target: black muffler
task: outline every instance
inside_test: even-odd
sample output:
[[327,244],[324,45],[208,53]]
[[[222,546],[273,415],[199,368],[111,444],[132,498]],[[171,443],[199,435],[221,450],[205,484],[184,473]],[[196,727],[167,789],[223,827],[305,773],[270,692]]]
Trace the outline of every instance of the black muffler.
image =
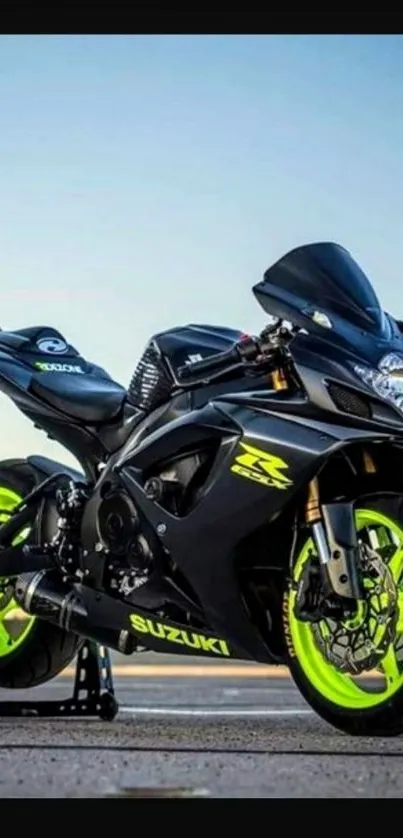
[[139,647],[134,635],[125,630],[119,630],[106,626],[92,624],[85,604],[74,586],[63,582],[55,571],[40,570],[41,571],[20,576],[16,583],[14,595],[16,601],[25,612],[51,623],[63,629],[74,633],[126,655],[130,655]]

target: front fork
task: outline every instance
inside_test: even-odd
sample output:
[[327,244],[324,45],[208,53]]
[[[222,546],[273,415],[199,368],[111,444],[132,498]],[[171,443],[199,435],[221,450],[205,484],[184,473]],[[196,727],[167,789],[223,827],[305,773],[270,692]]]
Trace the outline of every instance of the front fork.
[[326,504],[320,504],[319,486],[317,478],[310,482],[305,514],[305,521],[310,526],[318,556],[322,578],[326,594],[333,594],[344,599],[356,600],[362,598],[363,594],[359,570],[359,544],[355,525],[354,502],[337,502]]

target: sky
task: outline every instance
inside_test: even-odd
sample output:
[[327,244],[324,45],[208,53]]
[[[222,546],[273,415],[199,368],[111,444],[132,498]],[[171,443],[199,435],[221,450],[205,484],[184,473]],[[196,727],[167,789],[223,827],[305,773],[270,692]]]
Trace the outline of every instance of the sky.
[[[189,322],[219,324],[256,332],[264,326],[265,315],[250,291],[268,266],[289,249],[311,241],[333,240],[347,248],[369,276],[385,308],[403,320],[403,36],[194,35],[0,36],[0,216],[1,328],[15,329],[31,325],[50,325],[60,330],[88,359],[102,366],[125,386],[151,333]],[[40,453],[70,462],[70,455],[35,429],[4,396],[0,400],[0,457]]]

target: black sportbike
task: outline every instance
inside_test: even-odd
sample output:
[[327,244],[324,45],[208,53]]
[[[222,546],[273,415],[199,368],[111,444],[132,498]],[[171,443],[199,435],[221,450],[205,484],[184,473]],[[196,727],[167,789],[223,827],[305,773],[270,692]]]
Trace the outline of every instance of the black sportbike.
[[26,688],[48,681],[65,668],[88,639],[125,654],[146,650],[288,666],[299,690],[313,709],[332,725],[352,734],[393,735],[403,732],[403,326],[383,311],[369,281],[347,251],[334,243],[318,243],[294,249],[267,270],[252,292],[270,317],[270,325],[256,338],[227,328],[199,325],[170,329],[151,338],[126,390],[81,356],[57,330],[41,326],[0,333],[0,388],[35,425],[67,448],[82,465],[82,473],[38,455],[0,463],[0,687]]

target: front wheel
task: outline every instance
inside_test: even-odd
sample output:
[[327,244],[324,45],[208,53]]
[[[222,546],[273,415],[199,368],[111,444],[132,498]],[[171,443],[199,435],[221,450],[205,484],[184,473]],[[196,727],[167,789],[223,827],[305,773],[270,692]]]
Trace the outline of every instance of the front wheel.
[[365,600],[359,602],[355,613],[347,619],[338,621],[328,618],[315,623],[298,620],[295,615],[296,589],[309,564],[317,559],[312,538],[301,540],[296,551],[291,575],[284,594],[283,609],[283,628],[287,651],[287,663],[295,683],[302,695],[316,713],[333,726],[351,735],[392,736],[403,733],[403,524],[398,523],[397,516],[401,500],[386,498],[358,504],[355,515],[359,539],[382,558],[376,567],[368,567],[368,577],[363,579],[366,592]]

